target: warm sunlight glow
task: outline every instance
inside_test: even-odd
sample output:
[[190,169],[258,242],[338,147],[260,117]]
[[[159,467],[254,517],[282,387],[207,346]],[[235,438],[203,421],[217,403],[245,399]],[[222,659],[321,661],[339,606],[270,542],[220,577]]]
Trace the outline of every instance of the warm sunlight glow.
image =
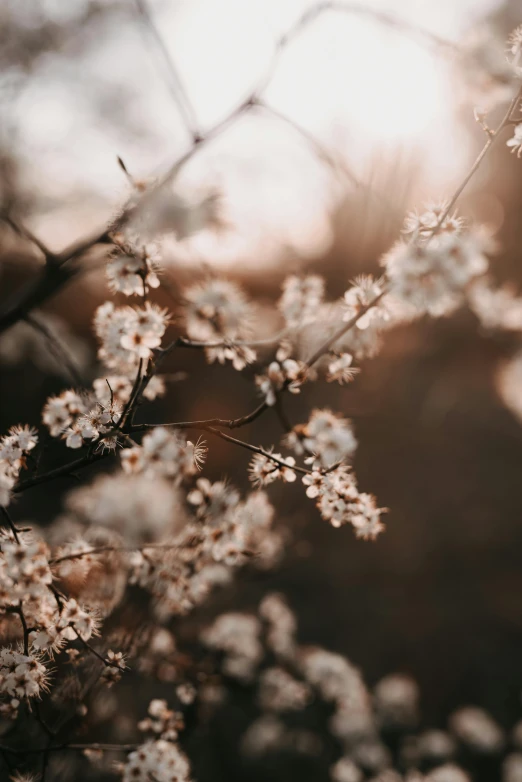
[[[229,115],[251,91],[261,85],[263,101],[288,121],[258,110],[241,119],[193,159],[182,176],[197,187],[211,183],[223,192],[229,231],[219,237],[202,235],[176,249],[176,255],[220,264],[264,254],[264,261],[277,261],[278,252],[291,249],[308,256],[323,251],[330,241],[329,215],[336,199],[352,186],[346,180],[332,192],[332,176],[298,128],[309,134],[364,183],[389,186],[399,164],[409,184],[407,198],[442,197],[467,164],[470,150],[457,113],[452,64],[426,39],[375,20],[370,11],[376,7],[446,39],[457,40],[469,25],[472,14],[479,15],[492,0],[460,0],[458,8],[448,0],[441,0],[436,10],[416,0],[403,0],[398,8],[387,0],[350,4],[351,13],[327,10],[302,27],[274,60],[278,42],[314,3],[310,0],[150,0],[151,17],[168,55],[174,63],[202,130],[209,129]],[[43,215],[39,229],[63,245],[77,234],[76,218],[95,228],[107,212],[107,201],[116,209],[126,195],[126,182],[115,160],[119,154],[138,177],[160,176],[187,147],[187,132],[173,96],[165,59],[137,16],[130,15],[116,37],[100,38],[95,51],[86,53],[77,69],[85,82],[98,85],[93,91],[79,90],[76,71],[42,66],[19,97],[15,114],[22,154],[30,163],[22,171],[27,188],[44,191],[51,200],[71,187],[71,197],[55,216]],[[122,111],[114,121],[100,122],[96,100],[106,90],[106,105]]]

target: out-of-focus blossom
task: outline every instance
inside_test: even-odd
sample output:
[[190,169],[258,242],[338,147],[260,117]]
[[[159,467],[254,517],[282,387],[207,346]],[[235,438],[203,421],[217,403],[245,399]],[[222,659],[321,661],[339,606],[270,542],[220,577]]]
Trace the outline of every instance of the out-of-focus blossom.
[[450,729],[459,740],[470,748],[481,753],[495,753],[503,747],[505,741],[503,731],[487,712],[477,707],[465,707],[458,710],[451,715],[449,721]]
[[519,159],[522,155],[522,122],[515,126],[513,136],[506,142],[506,146],[511,147],[511,152],[516,154]]
[[327,409],[323,410],[313,410],[307,423],[296,425],[293,429],[285,438],[286,445],[294,450],[296,454],[312,456],[307,462],[312,464],[314,470],[328,468],[340,461],[353,458],[357,445],[357,441],[353,432],[351,422],[334,413]]
[[318,315],[318,309],[323,300],[324,294],[324,279],[317,275],[310,275],[302,277],[291,275],[284,280],[282,295],[278,303],[278,307],[285,319],[288,328],[296,328],[315,321]]

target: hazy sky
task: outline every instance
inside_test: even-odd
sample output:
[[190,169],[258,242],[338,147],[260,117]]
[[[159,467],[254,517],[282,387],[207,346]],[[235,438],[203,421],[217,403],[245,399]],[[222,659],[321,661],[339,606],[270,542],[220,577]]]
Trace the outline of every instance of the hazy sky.
[[[97,225],[124,197],[126,184],[114,160],[119,154],[138,177],[159,173],[186,148],[187,136],[169,89],[168,76],[163,61],[137,18],[131,14],[125,22],[98,26],[91,38],[77,46],[73,34],[56,56],[46,55],[10,105],[9,122],[23,166],[24,185],[44,196],[44,210],[37,225],[57,245],[74,238],[83,225]],[[295,38],[282,55],[265,94],[267,102],[299,123],[343,158],[360,177],[368,176],[377,161],[399,152],[417,162],[427,194],[441,195],[466,163],[469,152],[455,114],[454,71],[436,51],[412,38],[362,15],[325,13]],[[219,248],[205,236],[197,250],[227,259],[263,244],[268,256],[284,243],[313,254],[329,241],[325,211],[337,194],[331,190],[331,177],[296,132],[273,118],[257,116],[240,122],[208,149],[186,171],[181,186],[191,189],[208,182],[224,190],[230,220],[236,229]],[[155,23],[179,71],[203,129],[220,120],[257,84],[269,65],[277,38],[313,3],[295,0],[149,0]],[[458,41],[480,16],[496,4],[493,0],[403,0],[399,3],[365,0],[363,5],[387,10],[449,40]],[[42,0],[38,11],[73,26],[88,0]],[[22,5],[12,2],[12,13],[22,14]],[[32,24],[27,13],[21,21]]]

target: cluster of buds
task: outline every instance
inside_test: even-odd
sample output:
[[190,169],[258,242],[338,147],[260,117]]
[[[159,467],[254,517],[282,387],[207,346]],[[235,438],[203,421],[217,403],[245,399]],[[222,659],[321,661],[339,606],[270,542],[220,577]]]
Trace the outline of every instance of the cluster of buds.
[[36,430],[28,426],[13,426],[7,434],[0,438],[0,505],[6,506],[10,504],[12,490],[22,468],[26,467],[26,456],[37,446],[38,438]]
[[301,386],[305,381],[307,377],[307,366],[303,362],[281,356],[278,352],[278,360],[270,363],[266,370],[266,374],[256,376],[256,383],[268,406],[274,406],[277,401],[277,395],[283,388],[294,394],[299,393]]

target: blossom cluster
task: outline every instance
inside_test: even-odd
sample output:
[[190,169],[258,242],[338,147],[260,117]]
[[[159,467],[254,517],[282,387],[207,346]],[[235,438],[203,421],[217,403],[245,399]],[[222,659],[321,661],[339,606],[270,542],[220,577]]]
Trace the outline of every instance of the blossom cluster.
[[0,694],[8,699],[1,704],[2,713],[8,713],[13,719],[22,699],[39,697],[48,688],[49,676],[48,664],[54,655],[70,643],[80,638],[85,642],[97,633],[98,624],[96,614],[90,609],[80,606],[74,598],[67,598],[54,591],[50,549],[42,539],[28,532],[6,532],[1,538],[0,567],[0,612],[4,622],[8,621],[11,636],[19,639],[17,647],[5,646],[0,653]]
[[465,299],[466,291],[472,282],[486,273],[488,269],[488,255],[495,247],[485,232],[467,226],[454,215],[446,215],[447,207],[443,204],[437,207],[430,207],[426,212],[419,215],[410,215],[406,222],[404,239],[400,240],[384,257],[382,261],[392,294],[406,305],[412,305],[418,310],[437,316],[452,313]]
[[170,432],[166,427],[156,427],[143,438],[141,446],[135,445],[123,451],[121,455],[122,466],[125,472],[129,474],[143,473],[169,476],[179,480],[185,477],[193,475],[199,470],[204,462],[207,449],[202,442],[194,444],[184,438],[176,432]]
[[149,717],[139,723],[140,730],[150,732],[152,737],[139,746],[136,750],[131,752],[121,769],[123,782],[148,782],[153,779],[159,782],[190,782],[190,765],[188,759],[177,743],[178,733],[183,727],[182,715],[174,712],[167,707],[167,701],[157,699],[150,702],[148,711]]
[[26,458],[36,446],[38,442],[38,435],[36,430],[28,426],[12,426],[7,435],[0,438],[0,505],[5,507],[10,504],[13,488],[22,468],[26,467]]
[[135,368],[141,360],[145,360],[151,358],[153,349],[160,347],[168,322],[168,315],[166,310],[148,302],[141,308],[128,306],[116,308],[112,302],[107,302],[98,308],[95,316],[94,325],[96,334],[101,344],[99,351],[99,357],[108,368],[118,370],[123,374]]
[[[404,673],[391,673],[380,679],[370,691],[360,673],[344,656],[316,646],[301,646],[296,642],[296,619],[281,595],[269,594],[263,600],[257,613],[230,613],[221,615],[201,633],[201,641],[208,647],[225,682],[234,682],[227,699],[222,699],[218,709],[233,699],[238,686],[253,691],[259,713],[242,733],[241,751],[258,766],[281,750],[316,758],[322,754],[326,735],[334,738],[341,752],[330,768],[331,782],[470,782],[472,778],[467,765],[480,757],[502,762],[502,782],[516,782],[522,766],[522,721],[514,726],[510,739],[488,713],[476,706],[467,706],[456,710],[449,716],[447,729],[421,728],[420,693],[416,680]],[[298,723],[291,717],[295,711],[302,712]],[[319,727],[317,714],[321,714],[325,724]]]

